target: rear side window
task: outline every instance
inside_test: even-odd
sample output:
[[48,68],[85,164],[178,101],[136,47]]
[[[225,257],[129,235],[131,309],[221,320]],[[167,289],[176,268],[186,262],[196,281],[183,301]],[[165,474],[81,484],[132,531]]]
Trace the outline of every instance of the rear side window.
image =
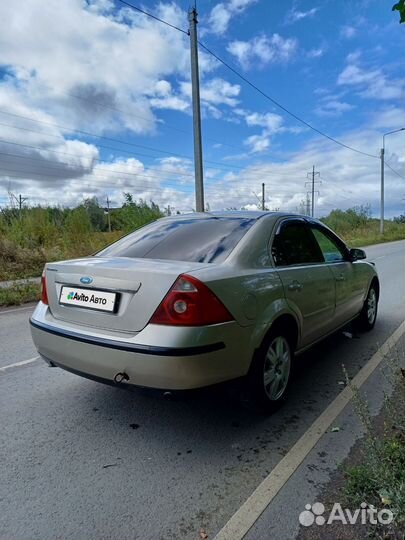
[[276,266],[285,266],[309,263],[319,263],[324,261],[321,251],[310,229],[305,222],[288,222],[282,225],[281,229],[275,237],[273,241],[272,249],[272,253]]
[[255,219],[241,218],[234,218],[210,217],[201,219],[189,218],[157,221],[144,227],[125,237],[98,253],[97,256],[161,259],[208,263],[224,261],[251,226],[255,223]]
[[322,231],[317,228],[313,227],[312,231],[318,243],[323,255],[325,262],[341,262],[345,260],[345,253],[343,248],[339,247],[336,241]]

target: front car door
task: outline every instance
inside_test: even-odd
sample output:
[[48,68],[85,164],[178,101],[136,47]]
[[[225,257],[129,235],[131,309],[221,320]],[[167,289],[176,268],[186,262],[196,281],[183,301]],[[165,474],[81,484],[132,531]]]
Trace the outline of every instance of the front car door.
[[336,326],[340,326],[347,322],[358,314],[362,308],[365,294],[365,279],[360,265],[350,261],[349,252],[344,243],[327,228],[316,222],[311,222],[311,229],[323,255],[326,264],[332,271],[336,285],[336,309],[335,316]]
[[331,331],[334,327],[335,295],[335,279],[330,269],[324,262],[324,258],[320,249],[307,222],[301,218],[289,218],[281,221],[277,228],[271,246],[272,257],[283,286],[285,296],[290,306],[295,312],[301,323],[301,347],[308,345]]

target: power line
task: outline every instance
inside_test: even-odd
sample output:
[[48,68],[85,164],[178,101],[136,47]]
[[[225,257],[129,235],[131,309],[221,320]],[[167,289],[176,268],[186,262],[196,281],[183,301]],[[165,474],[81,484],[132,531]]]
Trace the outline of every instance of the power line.
[[2,110],[0,110],[0,113],[19,118],[50,126],[52,127],[56,127],[68,133],[78,133],[85,136],[98,138],[125,145],[137,147],[165,154],[172,156],[180,157],[189,159],[191,157],[169,151],[160,149],[156,149],[152,147],[137,144],[101,135],[95,134],[90,132],[69,127],[54,123],[31,118],[20,115]]
[[320,135],[337,144],[345,148],[368,157],[377,158],[378,160],[378,156],[367,153],[352,147],[330,136],[313,126],[285,107],[253,83],[220,57],[201,42],[199,40],[199,45],[238,77],[275,105],[292,117],[306,126]]
[[145,15],[151,18],[172,28],[188,36],[188,32],[152,14],[148,12],[147,12],[140,8],[129,3],[124,0],[117,0],[128,7]]
[[[68,180],[71,183],[80,182],[81,185],[85,184],[88,185],[95,179],[104,179],[102,180],[96,180],[93,186],[95,190],[99,188],[98,184],[105,184],[109,186],[113,189],[117,189],[122,186],[114,186],[114,181],[124,180],[128,183],[133,179],[129,178],[119,178],[112,176],[121,174],[117,171],[108,171],[108,175],[92,173],[86,173],[81,177],[72,178],[60,177],[50,171],[61,171],[60,167],[52,167],[48,165],[38,172],[33,172],[27,169],[21,169],[15,166],[9,168],[2,166],[0,170],[5,171],[4,176],[14,178],[25,179],[35,177],[39,179],[43,177],[55,179],[55,182]],[[156,178],[156,177],[134,173],[123,173],[135,177],[136,184],[132,183],[133,187],[142,187],[148,190],[160,190],[169,187],[181,193],[187,193],[193,188],[193,184],[174,184],[163,178],[158,178],[161,182],[158,187],[144,181],[139,182],[137,177],[150,178]],[[225,194],[229,193],[229,186],[223,185],[213,185],[207,184],[207,192],[219,194]],[[276,188],[275,196],[282,196],[295,195],[297,190],[281,190]],[[245,183],[240,185],[241,189],[245,187],[249,189]]]
[[[78,96],[74,94],[61,92],[61,94],[80,100],[87,102],[89,102],[93,105],[95,105],[103,109],[107,109],[124,114],[126,116],[132,116],[132,117],[147,121],[150,121],[150,118],[144,117],[131,112],[104,104],[91,98],[87,98],[83,96]],[[244,148],[234,145],[228,143],[208,136],[204,136],[204,140],[205,140],[228,147],[232,149],[245,152],[247,148]],[[166,121],[160,122],[158,120],[157,124],[161,127],[167,129],[173,130],[190,136],[191,132],[166,123]]]
[[[26,160],[33,161],[41,162],[41,168],[50,168],[48,164],[49,162],[57,167],[51,167],[52,169],[59,170],[66,170],[66,168],[72,165],[71,163],[56,161],[48,161],[44,162],[44,160],[40,158],[36,158],[19,154],[8,153],[4,152],[0,152],[0,155],[5,156],[14,157]],[[107,169],[97,166],[97,171],[103,171],[108,172],[111,174],[133,175],[138,176],[144,176],[150,178],[166,178],[167,175],[164,174],[160,175],[145,175],[141,173],[146,172],[150,170],[155,170],[163,172],[167,170],[149,168],[139,173],[133,173],[125,171],[115,170],[111,170]],[[167,169],[168,174],[176,175],[178,177],[188,177],[193,178],[193,175],[174,171],[168,171]],[[70,155],[77,157],[72,154]],[[2,166],[0,166],[1,171]]]
[[399,173],[385,161],[384,160],[385,165],[393,172],[398,176],[401,178],[405,180],[405,177],[403,176]]
[[[119,144],[123,144],[136,147],[145,148],[154,152],[164,153],[172,157],[178,157],[184,159],[192,160],[192,156],[172,152],[151,147],[142,146],[117,139],[112,139],[107,137],[92,133],[65,127],[59,125],[12,113],[0,110],[0,113],[17,117],[22,119],[63,129],[69,132],[77,132],[81,134],[85,133],[90,137],[110,140]],[[232,165],[210,160],[204,160],[204,163],[215,165],[215,167],[205,167],[208,169],[214,169],[223,170],[234,169],[244,171],[248,168],[251,172],[256,170],[261,171],[261,167],[249,167],[251,166],[241,167],[236,165]],[[59,135],[46,133],[28,128],[4,123],[0,123],[0,125],[11,128],[39,134],[43,136],[54,138],[65,142],[67,140]],[[99,148],[114,150],[119,152],[137,156],[149,157],[155,159],[158,157],[156,156],[139,152],[135,152],[96,143]],[[283,175],[290,176],[290,172],[261,172],[260,177],[264,174],[266,175],[283,176]],[[48,151],[56,152],[56,151],[28,145],[25,146]],[[7,142],[10,144],[18,144],[2,140],[1,142]],[[86,158],[89,156],[81,156]],[[73,155],[66,153],[66,155]],[[296,169],[297,171],[302,169]]]

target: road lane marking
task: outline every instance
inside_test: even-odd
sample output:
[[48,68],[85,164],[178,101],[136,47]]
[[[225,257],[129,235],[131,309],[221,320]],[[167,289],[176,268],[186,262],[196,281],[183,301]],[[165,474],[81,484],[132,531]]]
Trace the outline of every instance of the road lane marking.
[[8,365],[1,367],[0,368],[0,373],[2,372],[6,372],[7,370],[29,364],[34,362],[41,358],[39,357],[41,356],[36,356],[36,357]]
[[[313,423],[294,445],[291,449],[280,461],[268,476],[264,479],[250,496],[217,534],[213,540],[242,540],[296,470],[343,410],[353,397],[352,389],[348,386],[342,391]],[[353,386],[360,388],[380,364],[394,346],[405,333],[405,320],[386,341],[352,380]]]
[[6,310],[2,310],[0,311],[0,315],[4,315],[10,313],[16,312],[27,311],[35,309],[36,306],[35,305],[33,306],[18,308],[17,308]]

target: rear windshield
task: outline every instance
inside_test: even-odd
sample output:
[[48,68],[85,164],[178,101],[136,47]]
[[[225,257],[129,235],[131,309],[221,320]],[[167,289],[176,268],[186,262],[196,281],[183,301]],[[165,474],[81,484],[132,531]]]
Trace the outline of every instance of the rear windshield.
[[247,231],[255,223],[255,219],[241,218],[231,218],[213,217],[211,218],[191,219],[189,218],[157,221],[142,228],[128,235],[100,252],[96,256],[162,259],[207,263],[224,261]]

